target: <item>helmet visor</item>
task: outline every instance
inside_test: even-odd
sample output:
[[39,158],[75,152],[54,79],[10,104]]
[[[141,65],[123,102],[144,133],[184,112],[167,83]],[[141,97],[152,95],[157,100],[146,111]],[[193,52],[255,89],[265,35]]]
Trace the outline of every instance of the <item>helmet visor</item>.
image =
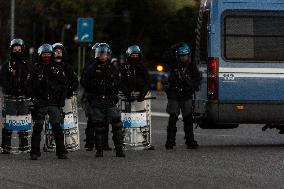
[[109,48],[107,47],[99,47],[98,49],[97,47],[95,54],[95,58],[98,58],[102,56],[107,56],[108,59],[112,58],[111,57],[111,53]]

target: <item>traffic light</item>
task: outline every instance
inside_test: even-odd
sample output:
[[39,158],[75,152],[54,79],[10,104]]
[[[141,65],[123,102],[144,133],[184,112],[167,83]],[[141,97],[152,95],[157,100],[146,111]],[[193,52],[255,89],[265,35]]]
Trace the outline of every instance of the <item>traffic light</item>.
[[162,72],[164,69],[162,65],[157,65],[156,69],[157,69],[158,72]]

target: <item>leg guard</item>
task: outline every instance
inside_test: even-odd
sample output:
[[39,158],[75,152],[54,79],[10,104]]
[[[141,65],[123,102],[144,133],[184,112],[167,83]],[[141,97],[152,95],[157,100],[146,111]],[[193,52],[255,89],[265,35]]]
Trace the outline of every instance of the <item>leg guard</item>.
[[1,145],[4,151],[10,151],[11,149],[11,140],[12,132],[4,128],[2,130],[2,145]]
[[20,131],[19,133],[18,131],[19,139],[19,150],[21,151],[25,151],[29,150],[28,143],[28,137],[29,133],[25,131]]
[[114,143],[116,149],[122,149],[123,146],[124,134],[123,128],[120,118],[116,119],[115,118],[112,122],[113,139]]
[[167,135],[166,148],[167,146],[170,147],[175,146],[176,133],[177,131],[176,123],[178,120],[178,116],[175,114],[170,114],[169,120],[168,123],[167,131]]
[[97,123],[93,123],[95,128],[95,140],[96,150],[100,151],[103,150],[104,145],[105,141],[105,137],[106,127],[104,123],[105,122],[95,122]]
[[41,155],[40,150],[41,133],[43,129],[43,122],[41,121],[35,121],[35,126],[34,124],[33,131],[31,141],[31,150],[30,154],[32,155],[34,154],[38,156],[40,156]]
[[109,147],[109,143],[108,139],[110,138],[108,138],[109,132],[109,122],[106,122],[104,123],[106,128],[105,135],[104,150],[107,150],[108,151],[112,149]]
[[193,124],[192,120],[192,116],[190,115],[186,117],[184,117],[184,125],[185,139],[185,141],[186,139],[185,144],[190,145],[194,140]]
[[95,133],[95,126],[88,118],[87,125],[87,126],[85,130],[86,139],[85,148],[91,149],[94,148],[95,140],[94,131]]
[[56,145],[56,155],[59,156],[63,154],[66,154],[66,151],[64,143],[64,138],[63,129],[61,128],[59,123],[56,123],[52,125],[52,130],[54,134],[54,138]]

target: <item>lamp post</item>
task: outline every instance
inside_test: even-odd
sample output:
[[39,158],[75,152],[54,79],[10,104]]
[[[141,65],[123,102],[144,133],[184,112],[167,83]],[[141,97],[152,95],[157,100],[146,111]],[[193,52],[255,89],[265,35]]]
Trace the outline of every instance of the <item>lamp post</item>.
[[71,24],[64,24],[63,28],[62,26],[61,35],[61,41],[64,45],[65,31],[66,29],[70,29],[71,28]]
[[11,24],[10,39],[12,40],[14,39],[15,31],[15,0],[11,0]]

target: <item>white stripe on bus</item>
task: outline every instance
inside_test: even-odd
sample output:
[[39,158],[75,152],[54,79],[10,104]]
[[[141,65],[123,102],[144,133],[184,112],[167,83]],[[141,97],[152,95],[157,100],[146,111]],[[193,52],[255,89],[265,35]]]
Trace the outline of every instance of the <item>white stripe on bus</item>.
[[223,75],[223,74],[227,75],[228,74],[233,74],[233,77],[236,78],[284,78],[284,73],[282,74],[261,74],[257,73],[259,74],[253,73],[219,73],[219,78],[223,78],[228,77]]
[[273,74],[273,73],[277,74],[281,74],[283,73],[284,75],[284,68],[228,68],[220,67],[219,69],[219,73],[225,72],[226,73],[268,73]]

